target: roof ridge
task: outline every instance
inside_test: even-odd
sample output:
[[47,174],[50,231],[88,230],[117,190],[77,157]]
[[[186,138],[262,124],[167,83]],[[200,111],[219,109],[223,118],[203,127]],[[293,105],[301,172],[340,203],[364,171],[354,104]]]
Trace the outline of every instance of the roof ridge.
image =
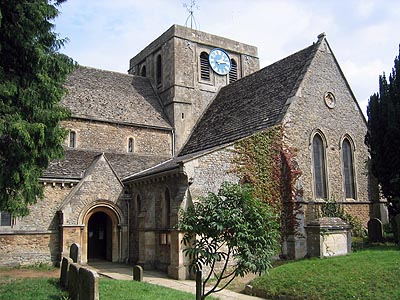
[[[128,73],[124,73],[120,71],[110,70],[94,67],[90,66],[78,65],[78,68],[82,68],[91,70],[95,70],[97,71],[113,73],[121,75],[125,75],[129,77],[134,77],[134,75]],[[136,77],[140,77],[142,76],[138,76]]]

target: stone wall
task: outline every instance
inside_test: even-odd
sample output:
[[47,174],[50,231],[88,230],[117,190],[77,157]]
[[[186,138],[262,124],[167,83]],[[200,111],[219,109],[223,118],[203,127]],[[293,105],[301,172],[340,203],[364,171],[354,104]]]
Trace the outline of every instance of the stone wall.
[[57,212],[60,204],[72,188],[71,184],[54,183],[47,183],[44,189],[44,200],[38,200],[37,204],[29,207],[30,213],[28,216],[16,219],[14,225],[8,228],[0,227],[0,265],[16,265],[41,263],[56,263],[60,260],[59,233],[59,222]]
[[39,263],[56,263],[59,259],[59,241],[57,232],[47,232],[45,233],[24,233],[0,234],[0,266],[12,266],[29,265]]
[[[131,232],[130,237],[130,261],[141,265],[146,269],[156,269],[167,272],[171,262],[171,257],[176,255],[171,249],[180,246],[171,244],[171,236],[175,230],[173,228],[177,222],[179,209],[186,205],[185,195],[187,179],[181,174],[174,174],[176,175],[167,176],[147,181],[134,183],[131,187],[132,191],[132,200],[130,214],[131,218],[130,223]],[[161,202],[164,200],[166,191],[170,196],[170,205],[169,226],[167,227],[161,223],[163,210]],[[140,197],[140,210],[135,202]]]
[[372,204],[368,202],[344,202],[343,205],[345,212],[350,214],[353,216],[357,217],[361,222],[364,227],[367,228],[367,224],[369,220],[373,217],[372,208]]
[[117,124],[113,124],[105,122],[100,122],[78,119],[72,119],[62,122],[62,126],[68,130],[72,130],[76,132],[76,148],[80,149],[91,150],[102,152],[112,152],[127,153],[128,139],[133,137],[134,141],[134,153],[138,154],[168,156],[172,155],[172,136],[170,130],[162,130]]
[[[308,201],[315,201],[313,182],[312,165],[312,138],[317,131],[323,134],[326,140],[327,183],[328,199],[348,203],[349,207],[354,202],[364,202],[363,211],[369,210],[369,206],[366,202],[370,201],[370,192],[372,188],[369,184],[367,169],[368,152],[364,142],[366,131],[366,122],[342,73],[327,43],[323,40],[319,49],[299,87],[299,91],[293,97],[289,108],[284,120],[287,141],[297,149],[297,161],[302,172],[300,180],[303,190],[303,200]],[[356,189],[356,199],[345,199],[343,172],[343,167],[341,143],[346,136],[350,138],[354,145],[354,162]],[[333,93],[336,99],[336,104],[335,108],[329,108],[324,101],[324,96],[327,91]],[[357,205],[360,210],[363,205]]]
[[215,151],[185,163],[185,171],[187,175],[193,182],[189,188],[191,198],[194,202],[199,197],[204,196],[209,192],[217,193],[223,181],[238,182],[239,179],[236,174],[230,171],[232,169],[231,162],[234,154],[232,147],[217,150]]
[[35,231],[58,230],[59,221],[56,213],[60,205],[65,198],[71,191],[75,184],[67,183],[58,183],[44,182],[44,200],[39,199],[36,204],[29,207],[30,214],[27,216],[22,218],[18,218],[13,229],[16,230]]

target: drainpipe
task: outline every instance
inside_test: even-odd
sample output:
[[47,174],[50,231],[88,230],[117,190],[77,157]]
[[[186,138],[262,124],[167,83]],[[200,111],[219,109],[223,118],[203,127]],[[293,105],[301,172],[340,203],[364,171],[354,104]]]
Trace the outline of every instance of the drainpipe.
[[120,226],[118,226],[119,238],[119,262],[123,261],[122,260],[122,227]]
[[175,133],[173,128],[172,130],[172,156],[174,159],[175,155]]
[[126,263],[129,263],[130,255],[130,238],[129,240],[130,234],[130,205],[129,200],[131,199],[127,199],[127,254]]

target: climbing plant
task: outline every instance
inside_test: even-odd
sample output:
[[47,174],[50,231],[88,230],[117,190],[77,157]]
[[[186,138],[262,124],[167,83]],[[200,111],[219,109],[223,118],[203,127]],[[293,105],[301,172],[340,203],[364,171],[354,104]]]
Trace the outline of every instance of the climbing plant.
[[276,213],[279,213],[281,217],[281,231],[282,237],[293,234],[297,234],[298,221],[297,217],[300,212],[300,207],[295,198],[302,196],[302,190],[296,189],[295,184],[301,173],[297,165],[295,158],[296,150],[286,145],[285,140],[284,125],[278,125],[264,131],[257,133],[250,137],[235,143],[234,148],[235,154],[233,160],[233,167],[232,171],[239,176],[241,184],[251,184],[253,191],[255,197],[261,199],[273,207]]

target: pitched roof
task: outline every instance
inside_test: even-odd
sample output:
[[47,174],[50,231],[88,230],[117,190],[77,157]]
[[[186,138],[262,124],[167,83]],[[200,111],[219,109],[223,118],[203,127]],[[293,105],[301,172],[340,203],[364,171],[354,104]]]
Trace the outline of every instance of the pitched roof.
[[171,128],[170,124],[167,120],[160,104],[159,99],[148,78],[108,71],[85,67],[78,67],[67,79],[65,86],[68,90],[68,94],[61,100],[61,104],[71,110],[73,116],[84,118],[115,122],[130,123],[138,125]]
[[[42,178],[78,179],[82,178],[87,168],[91,165],[93,160],[102,152],[73,149],[67,149],[65,152],[65,158],[51,161],[48,168],[42,173]],[[137,155],[133,154],[113,153],[103,153],[120,179],[132,174],[151,167],[169,159],[171,157]]]
[[213,101],[209,106],[194,128],[188,140],[181,150],[179,156],[185,155],[227,144],[251,135],[258,131],[277,124],[281,121],[289,105],[288,99],[294,96],[303,77],[320,43],[320,41],[296,53],[222,88]]

